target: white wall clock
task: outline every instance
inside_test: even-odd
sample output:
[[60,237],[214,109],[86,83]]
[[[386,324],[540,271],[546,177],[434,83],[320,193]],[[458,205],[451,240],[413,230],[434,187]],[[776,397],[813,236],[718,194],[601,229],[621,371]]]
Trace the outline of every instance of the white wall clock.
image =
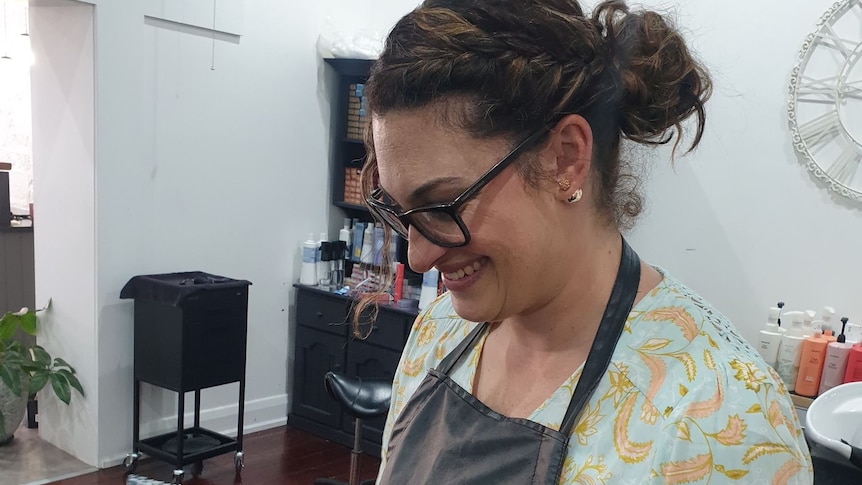
[[862,0],[844,0],[834,4],[821,18],[814,31],[804,42],[791,78],[788,114],[794,146],[801,160],[816,177],[823,180],[830,188],[845,197],[862,203],[862,90]]

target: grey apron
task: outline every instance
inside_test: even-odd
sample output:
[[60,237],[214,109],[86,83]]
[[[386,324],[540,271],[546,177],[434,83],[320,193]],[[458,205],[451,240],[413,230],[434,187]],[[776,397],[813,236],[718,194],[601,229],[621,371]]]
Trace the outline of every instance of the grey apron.
[[640,277],[640,264],[638,256],[623,239],[623,250],[618,274],[601,322],[559,431],[551,429],[527,419],[506,417],[490,409],[451,379],[450,372],[466,356],[489,324],[478,325],[441,363],[438,368],[430,370],[395,422],[390,439],[381,485],[422,485],[427,484],[470,485],[511,484],[551,485],[558,483],[568,445],[570,430],[607,369],[614,350],[634,301]]

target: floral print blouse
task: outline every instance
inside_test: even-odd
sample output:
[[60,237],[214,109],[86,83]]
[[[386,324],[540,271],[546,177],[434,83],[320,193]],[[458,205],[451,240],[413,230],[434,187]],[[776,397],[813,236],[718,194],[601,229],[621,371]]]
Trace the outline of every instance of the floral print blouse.
[[[811,459],[793,404],[779,377],[723,316],[687,287],[661,270],[663,281],[637,304],[630,313],[610,365],[572,431],[560,484],[810,484],[814,481]],[[477,324],[457,317],[448,295],[442,295],[416,319],[393,381],[393,398],[383,436],[382,471],[386,465],[386,448],[395,421],[429,369],[435,367]],[[528,418],[533,421],[558,430],[582,369],[578,370]],[[450,376],[469,392],[484,342],[484,336]]]

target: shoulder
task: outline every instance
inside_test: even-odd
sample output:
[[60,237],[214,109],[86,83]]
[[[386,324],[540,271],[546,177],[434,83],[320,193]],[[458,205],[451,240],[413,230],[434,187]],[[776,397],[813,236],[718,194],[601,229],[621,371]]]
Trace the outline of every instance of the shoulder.
[[[780,386],[780,380],[754,349],[738,332],[730,321],[699,295],[664,271],[664,280],[632,310],[614,358],[629,367],[631,381],[649,396],[660,409],[675,405],[690,393],[713,389],[719,384],[734,386],[737,376],[766,385]],[[707,387],[702,384],[716,384]],[[752,381],[750,387],[756,387]]]
[[776,476],[783,474],[804,479],[810,470],[810,460],[797,416],[788,393],[776,373],[741,336],[729,320],[693,291],[666,273],[663,282],[634,309],[615,353],[614,366],[625,371],[625,376],[642,395],[641,421],[660,425],[663,444],[655,452],[653,473],[662,476],[695,471],[682,468],[710,462],[711,470],[703,469],[703,478],[723,473],[727,478]]

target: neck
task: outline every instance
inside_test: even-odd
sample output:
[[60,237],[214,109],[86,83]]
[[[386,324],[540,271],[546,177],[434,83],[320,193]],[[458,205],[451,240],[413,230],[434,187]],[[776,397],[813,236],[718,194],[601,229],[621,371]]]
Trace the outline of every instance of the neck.
[[617,277],[622,249],[621,235],[615,230],[608,230],[600,237],[591,237],[577,248],[577,259],[567,268],[558,291],[548,299],[522,313],[506,319],[499,328],[510,335],[510,342],[526,351],[544,353],[553,353],[573,350],[587,352],[592,344]]

